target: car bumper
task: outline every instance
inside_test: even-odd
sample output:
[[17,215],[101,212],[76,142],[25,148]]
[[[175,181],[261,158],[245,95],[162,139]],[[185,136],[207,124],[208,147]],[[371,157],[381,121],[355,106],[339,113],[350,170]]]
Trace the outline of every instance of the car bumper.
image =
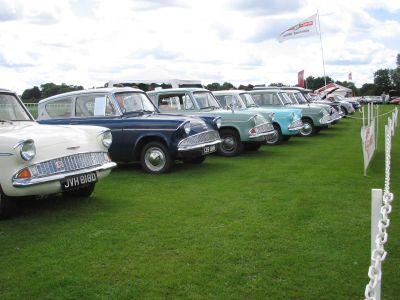
[[192,156],[197,153],[197,154],[201,155],[201,154],[205,148],[213,146],[217,146],[216,147],[221,143],[221,140],[219,139],[214,141],[199,144],[186,146],[179,146],[178,149],[178,154],[183,157],[184,156]]
[[113,162],[108,162],[99,166],[88,168],[70,172],[68,172],[41,177],[35,178],[36,177],[24,179],[13,178],[12,183],[13,187],[18,188],[22,188],[50,183],[56,183],[57,188],[56,192],[61,192],[61,186],[59,182],[67,177],[77,175],[89,173],[94,172],[98,175],[98,180],[106,176],[110,173],[111,169],[116,167],[118,165]]

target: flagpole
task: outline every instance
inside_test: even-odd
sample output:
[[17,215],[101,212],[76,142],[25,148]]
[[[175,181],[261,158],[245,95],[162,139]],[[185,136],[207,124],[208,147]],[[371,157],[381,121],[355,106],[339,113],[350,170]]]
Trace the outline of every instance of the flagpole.
[[324,55],[322,40],[321,31],[320,20],[319,15],[319,11],[317,10],[318,23],[319,33],[320,40],[321,52],[323,68],[324,80],[325,86],[327,85],[326,78],[325,66]]

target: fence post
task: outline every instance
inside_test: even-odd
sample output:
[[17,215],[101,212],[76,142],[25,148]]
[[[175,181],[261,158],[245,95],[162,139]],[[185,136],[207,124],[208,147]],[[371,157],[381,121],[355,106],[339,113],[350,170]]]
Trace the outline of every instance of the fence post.
[[[372,189],[371,192],[371,257],[376,245],[375,240],[376,240],[378,233],[378,222],[381,218],[381,209],[383,201],[383,194],[382,189]],[[380,300],[381,290],[381,282],[379,281],[376,286],[374,290],[374,294],[376,298],[376,300]],[[371,263],[373,263],[372,260]]]

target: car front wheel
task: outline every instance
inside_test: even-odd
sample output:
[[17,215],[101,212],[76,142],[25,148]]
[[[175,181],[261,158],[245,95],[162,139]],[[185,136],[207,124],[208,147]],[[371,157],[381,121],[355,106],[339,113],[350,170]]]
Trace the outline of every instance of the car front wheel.
[[167,148],[163,143],[159,142],[150,142],[144,146],[141,152],[140,160],[142,168],[147,172],[153,174],[160,174],[168,172],[171,168],[173,164],[173,161]]
[[275,131],[274,136],[270,139],[269,139],[265,142],[269,145],[278,145],[282,143],[283,139],[282,131],[281,130],[279,126],[275,124],[273,124],[274,130]]
[[239,134],[235,131],[230,129],[225,129],[220,132],[220,136],[222,141],[219,147],[218,148],[218,154],[224,156],[230,157],[238,155],[242,153],[244,148],[244,146],[240,139],[240,138]]
[[11,199],[13,198],[7,197],[2,191],[0,187],[0,220],[9,218],[14,212],[16,207],[15,201],[17,200],[15,199]]
[[91,196],[93,192],[95,187],[95,183],[92,183],[88,185],[77,189],[63,192],[63,196],[68,197],[89,197]]
[[313,135],[316,133],[316,129],[313,123],[310,119],[304,119],[303,122],[303,126],[301,130],[300,131],[300,135],[304,137],[308,137]]

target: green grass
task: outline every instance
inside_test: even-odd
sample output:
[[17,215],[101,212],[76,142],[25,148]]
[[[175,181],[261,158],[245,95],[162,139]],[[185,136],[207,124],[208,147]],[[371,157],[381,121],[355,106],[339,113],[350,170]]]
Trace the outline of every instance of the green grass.
[[[367,177],[363,176],[359,121],[347,119],[334,127],[308,139],[294,138],[284,145],[276,147],[263,147],[260,151],[233,158],[209,157],[202,166],[187,166],[180,164],[168,175],[154,176],[143,173],[137,165],[120,166],[106,179],[98,184],[94,194],[90,199],[71,200],[59,197],[22,203],[20,216],[0,223],[0,299],[110,299],[155,299],[159,298],[220,299],[361,299],[364,293],[370,256],[370,188],[384,188],[383,144],[375,155]],[[383,299],[396,299],[400,293],[399,277],[400,247],[399,167],[399,133],[393,142],[392,183],[395,198],[389,233],[388,256],[383,266]],[[393,108],[388,106],[381,108],[381,112]]]

